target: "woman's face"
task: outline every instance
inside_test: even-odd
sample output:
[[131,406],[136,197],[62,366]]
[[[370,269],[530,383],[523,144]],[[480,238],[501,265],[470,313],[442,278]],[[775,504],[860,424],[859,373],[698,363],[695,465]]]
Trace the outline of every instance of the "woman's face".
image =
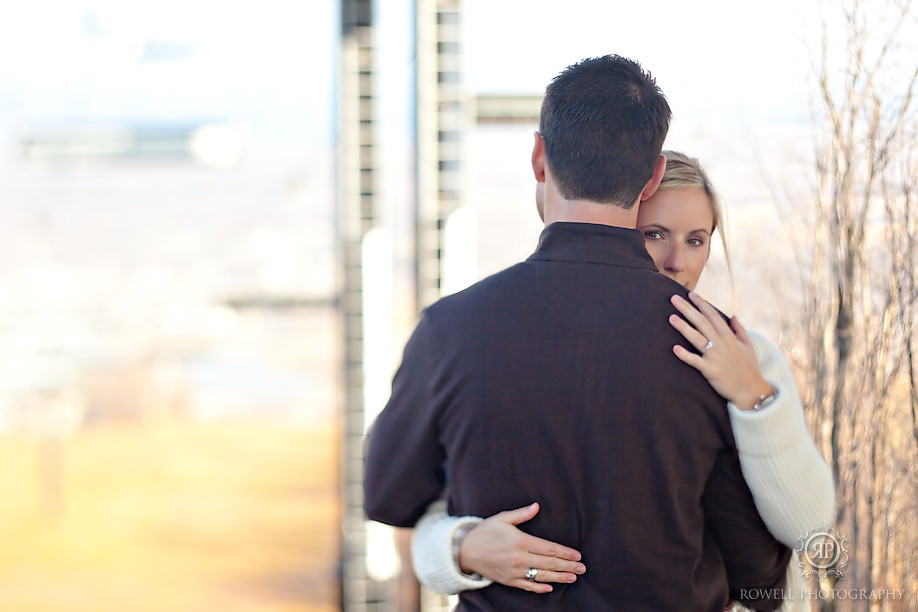
[[646,248],[660,271],[690,290],[695,288],[709,256],[714,220],[710,200],[702,188],[660,189],[649,199],[640,203],[636,228],[644,233]]

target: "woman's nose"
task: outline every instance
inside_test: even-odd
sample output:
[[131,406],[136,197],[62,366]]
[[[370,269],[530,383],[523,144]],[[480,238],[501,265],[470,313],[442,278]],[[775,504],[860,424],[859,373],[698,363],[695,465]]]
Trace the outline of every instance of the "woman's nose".
[[678,249],[673,249],[668,255],[665,261],[665,267],[667,271],[674,272],[679,272],[684,269],[683,258]]

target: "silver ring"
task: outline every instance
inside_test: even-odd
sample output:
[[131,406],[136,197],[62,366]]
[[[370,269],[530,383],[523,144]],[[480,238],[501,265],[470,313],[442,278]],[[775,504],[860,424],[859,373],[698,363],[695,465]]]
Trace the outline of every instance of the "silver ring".
[[701,349],[701,353],[703,354],[714,346],[714,344],[710,339],[705,346]]
[[534,568],[530,568],[525,574],[525,578],[530,581],[535,581],[536,577],[538,573],[538,570]]

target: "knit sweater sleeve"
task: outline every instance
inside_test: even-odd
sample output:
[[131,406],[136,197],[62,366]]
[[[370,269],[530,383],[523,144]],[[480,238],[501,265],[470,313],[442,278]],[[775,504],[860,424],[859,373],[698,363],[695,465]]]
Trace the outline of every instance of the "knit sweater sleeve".
[[492,580],[462,572],[455,561],[453,553],[453,539],[458,529],[464,526],[476,524],[482,520],[479,516],[454,517],[447,514],[445,498],[432,503],[414,528],[411,546],[414,571],[419,580],[425,586],[442,594],[455,594],[465,590],[481,589],[491,584]]
[[834,522],[835,494],[831,471],[809,435],[799,394],[789,365],[777,346],[761,334],[749,331],[765,379],[778,391],[777,399],[761,411],[743,411],[730,402],[728,407],[743,475],[752,493],[755,504],[766,526],[776,539],[794,549],[801,539],[817,528],[827,529]]

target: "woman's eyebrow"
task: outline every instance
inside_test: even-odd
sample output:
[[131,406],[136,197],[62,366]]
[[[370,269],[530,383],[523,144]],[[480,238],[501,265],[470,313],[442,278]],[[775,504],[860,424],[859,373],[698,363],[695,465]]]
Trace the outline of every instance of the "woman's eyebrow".
[[[672,230],[666,226],[659,223],[654,222],[654,223],[645,224],[638,227],[637,229],[644,231],[651,229],[660,230],[666,232],[671,232]],[[713,233],[705,228],[698,228],[689,231],[688,234],[704,233],[709,236]]]

